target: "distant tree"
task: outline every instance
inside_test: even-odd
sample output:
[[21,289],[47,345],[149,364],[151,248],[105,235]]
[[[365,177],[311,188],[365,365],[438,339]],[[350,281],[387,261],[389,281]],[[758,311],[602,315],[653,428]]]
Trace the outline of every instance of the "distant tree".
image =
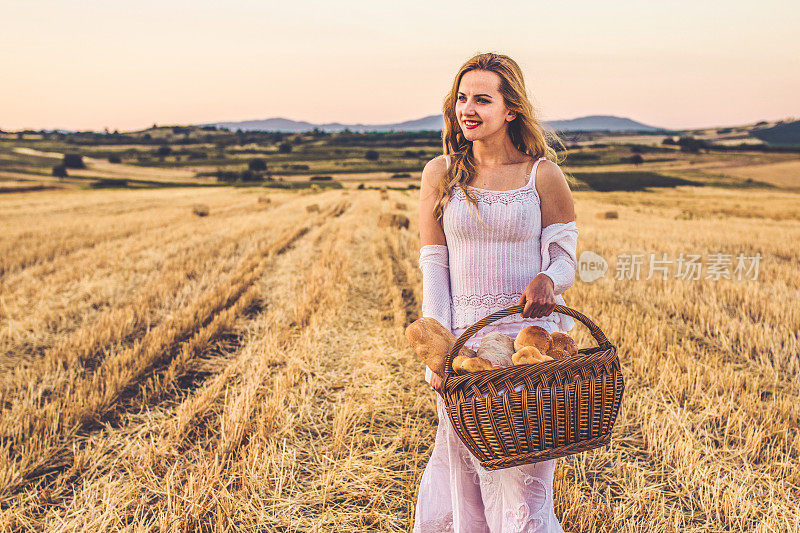
[[159,146],[156,152],[156,155],[162,157],[170,155],[172,152],[171,146],[164,145],[163,146]]
[[681,136],[677,143],[680,147],[681,151],[692,153],[698,153],[702,148],[707,150],[709,146],[707,142],[703,140],[694,138],[693,136]]
[[631,152],[635,154],[642,153],[643,150],[641,146],[639,145],[634,144],[630,146]]
[[365,154],[365,158],[370,161],[377,161],[379,158],[379,153],[375,150],[367,150]]
[[115,154],[113,154],[108,157],[109,164],[110,163],[121,163],[121,159],[119,155]]
[[62,164],[67,168],[86,168],[82,160],[82,156],[79,154],[73,153],[64,154],[63,162]]
[[265,159],[256,158],[258,159],[253,159],[249,161],[248,165],[248,169],[252,171],[262,171],[262,172],[267,170],[267,165]]
[[631,163],[635,165],[639,165],[643,163],[644,161],[643,157],[639,154],[638,153],[633,155],[630,159]]
[[52,168],[52,175],[56,177],[62,178],[68,176],[67,172],[67,168],[63,164],[61,165],[57,165]]
[[673,137],[666,137],[662,140],[662,144],[665,145],[675,145],[677,144]]
[[279,145],[279,152],[282,153],[291,153],[292,151],[292,145],[288,143],[284,142]]
[[246,182],[254,182],[263,181],[263,177],[259,174],[248,170],[242,172],[240,177],[241,181]]

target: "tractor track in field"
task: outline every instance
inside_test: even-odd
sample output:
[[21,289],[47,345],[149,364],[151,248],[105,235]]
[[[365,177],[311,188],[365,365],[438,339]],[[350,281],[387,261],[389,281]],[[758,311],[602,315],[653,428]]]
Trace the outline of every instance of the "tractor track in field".
[[[15,481],[3,487],[5,495],[13,495],[28,488],[32,481],[38,487],[46,486],[72,466],[70,459],[72,455],[69,444],[101,429],[106,425],[118,423],[125,414],[139,410],[155,401],[163,401],[171,395],[176,396],[184,387],[193,388],[200,386],[208,375],[200,371],[192,375],[188,362],[197,357],[212,357],[216,353],[234,353],[241,347],[242,339],[227,326],[234,319],[256,315],[263,310],[257,296],[250,294],[247,301],[231,316],[231,311],[258,278],[267,274],[275,258],[287,252],[315,226],[323,224],[327,219],[338,217],[349,207],[348,203],[339,202],[329,206],[316,217],[299,228],[292,229],[285,238],[279,238],[270,245],[271,250],[262,257],[245,263],[239,270],[245,281],[191,328],[175,336],[164,349],[166,355],[159,358],[140,371],[135,378],[117,393],[107,408],[83,418],[76,431],[67,432],[63,440],[47,453],[44,461],[36,468],[30,469]],[[165,387],[159,377],[170,370],[173,387],[168,391],[162,390],[160,394],[143,394],[142,380]],[[9,443],[12,454],[15,447],[11,437],[5,431],[0,434],[0,445]],[[183,358],[183,368],[175,369],[169,365],[180,353]]]

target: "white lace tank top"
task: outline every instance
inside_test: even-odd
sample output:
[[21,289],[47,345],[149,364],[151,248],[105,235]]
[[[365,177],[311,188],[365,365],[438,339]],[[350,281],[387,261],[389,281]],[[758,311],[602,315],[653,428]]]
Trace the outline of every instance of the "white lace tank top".
[[[454,188],[444,212],[443,227],[447,243],[450,273],[452,328],[454,335],[459,336],[470,326],[491,313],[515,305],[531,280],[541,272],[541,220],[540,201],[535,186],[535,177],[539,162],[547,159],[543,157],[535,162],[527,184],[517,189],[498,191],[467,186],[478,204],[478,209],[486,228],[482,226],[460,187]],[[552,332],[558,330],[558,320],[555,314],[542,318],[523,318],[517,313],[497,320],[483,328],[467,341],[467,346],[477,345],[481,337],[491,331],[500,331],[514,337],[525,326],[538,325]],[[450,157],[446,155],[446,163],[449,168]]]

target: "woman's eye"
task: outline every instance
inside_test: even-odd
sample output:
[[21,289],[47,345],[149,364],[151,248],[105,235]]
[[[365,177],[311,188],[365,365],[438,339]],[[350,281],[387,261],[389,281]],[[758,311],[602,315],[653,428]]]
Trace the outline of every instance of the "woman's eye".
[[[476,100],[480,103],[490,103],[490,101],[486,99],[482,98],[478,98],[480,99]],[[467,98],[463,96],[459,96],[458,99],[459,101],[463,101]]]

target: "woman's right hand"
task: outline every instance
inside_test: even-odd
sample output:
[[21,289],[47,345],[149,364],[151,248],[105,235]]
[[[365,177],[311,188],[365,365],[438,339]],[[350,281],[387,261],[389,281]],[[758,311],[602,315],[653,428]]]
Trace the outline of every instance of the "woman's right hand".
[[437,392],[441,395],[443,394],[444,379],[435,372],[431,374],[430,384],[431,388]]

